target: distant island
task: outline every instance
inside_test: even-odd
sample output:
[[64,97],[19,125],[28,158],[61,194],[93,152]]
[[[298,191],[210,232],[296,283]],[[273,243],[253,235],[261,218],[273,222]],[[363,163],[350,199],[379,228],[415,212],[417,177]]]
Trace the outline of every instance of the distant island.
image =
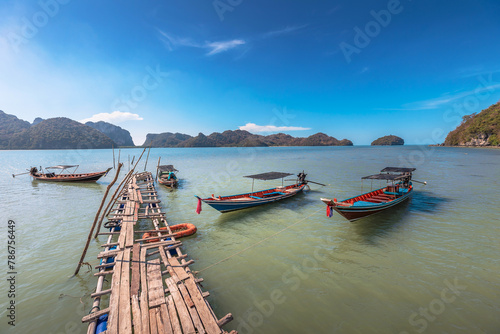
[[[85,124],[63,117],[44,119],[37,117],[32,124],[13,115],[9,115],[0,110],[0,149],[96,149],[128,146],[134,146],[130,133],[122,128],[106,122],[89,122]],[[172,133],[148,134],[143,146],[162,147],[256,147],[279,146],[353,146],[352,141],[345,139],[340,140],[322,133],[317,133],[306,138],[296,137],[281,133],[265,136],[253,134],[243,130],[228,130],[221,133],[215,132],[207,136],[201,133],[196,136],[178,133]]]
[[491,146],[500,146],[500,101],[477,114],[476,113],[464,116],[461,124],[454,130],[448,134],[442,146],[482,147]]
[[401,138],[397,136],[392,135],[388,135],[388,136],[381,137],[372,142],[371,145],[374,146],[395,145],[404,145],[404,140]]
[[202,133],[195,137],[186,134],[174,133],[148,134],[143,146],[162,147],[257,147],[280,146],[352,146],[353,144],[350,140],[344,139],[340,140],[322,133],[317,133],[306,138],[296,137],[282,133],[274,134],[266,136],[256,135],[244,130],[228,130],[221,133],[215,132],[207,136]]

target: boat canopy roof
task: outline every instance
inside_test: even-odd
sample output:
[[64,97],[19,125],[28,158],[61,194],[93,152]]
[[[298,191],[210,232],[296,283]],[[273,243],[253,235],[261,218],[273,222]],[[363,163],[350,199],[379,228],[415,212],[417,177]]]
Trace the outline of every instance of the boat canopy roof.
[[383,180],[395,180],[402,179],[408,176],[403,175],[391,174],[390,174],[374,174],[376,175],[371,175],[363,177],[362,178],[362,179]]
[[175,169],[173,165],[161,165],[163,166],[158,166],[158,170],[160,170],[162,172],[172,172],[177,171],[179,170]]
[[243,176],[245,177],[254,179],[265,180],[270,180],[283,178],[287,176],[294,175],[290,173],[276,172],[266,172],[268,173],[254,174],[256,175]]
[[381,172],[388,172],[403,173],[412,172],[416,170],[416,168],[410,168],[392,167],[387,167],[383,169],[382,168]]
[[46,169],[65,169],[77,167],[80,165],[56,165],[58,166],[46,167]]

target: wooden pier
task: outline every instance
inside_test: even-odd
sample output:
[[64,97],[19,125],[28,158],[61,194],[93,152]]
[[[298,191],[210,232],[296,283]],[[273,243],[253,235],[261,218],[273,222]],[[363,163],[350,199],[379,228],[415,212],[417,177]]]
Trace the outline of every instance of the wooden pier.
[[[195,277],[188,266],[195,261],[186,261],[187,255],[180,250],[182,243],[175,238],[161,209],[152,174],[148,172],[134,174],[124,185],[114,204],[107,226],[110,230],[99,234],[107,236],[107,242],[102,245],[103,251],[97,255],[101,262],[96,268],[100,270],[94,274],[97,278],[97,291],[90,296],[94,299],[91,313],[83,318],[82,322],[89,323],[87,334],[95,334],[99,317],[107,315],[107,328],[104,334],[127,333],[155,334],[168,333],[227,333],[221,327],[233,319],[230,313],[221,319],[217,318],[207,300],[208,292],[203,292],[199,284],[203,279]],[[154,236],[144,239],[140,239],[146,231]]]

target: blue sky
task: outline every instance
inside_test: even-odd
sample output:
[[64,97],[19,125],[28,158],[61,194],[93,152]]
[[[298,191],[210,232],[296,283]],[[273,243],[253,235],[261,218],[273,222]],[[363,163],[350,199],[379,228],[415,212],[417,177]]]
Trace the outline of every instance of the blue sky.
[[25,1],[5,0],[0,5],[0,109],[31,122],[36,117],[46,118],[64,116],[77,120],[105,120],[130,130],[136,144],[142,144],[147,133],[179,132],[193,135],[242,128],[261,134],[283,132],[302,137],[322,131],[339,139],[348,138],[358,145],[368,144],[378,137],[389,134],[401,136],[409,144],[442,142],[446,134],[457,126],[462,115],[477,112],[500,100],[500,2],[491,0],[435,1],[426,0],[300,1],[221,0],[211,1],[83,1],[55,0]]

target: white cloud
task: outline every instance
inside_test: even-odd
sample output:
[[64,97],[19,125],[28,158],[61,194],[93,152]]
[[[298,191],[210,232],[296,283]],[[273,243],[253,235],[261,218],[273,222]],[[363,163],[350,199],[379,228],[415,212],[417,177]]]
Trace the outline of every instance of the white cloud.
[[95,122],[102,121],[112,123],[120,123],[126,121],[139,121],[144,119],[137,114],[135,114],[128,112],[115,111],[111,113],[102,113],[96,114],[89,118],[81,120],[78,122],[85,123],[90,121]]
[[249,132],[272,132],[293,131],[297,131],[310,130],[311,128],[298,127],[288,126],[281,126],[267,125],[265,126],[257,125],[253,123],[247,123],[247,124],[243,126],[239,126],[240,131],[241,130],[245,130]]
[[240,39],[236,39],[234,40],[219,42],[211,42],[206,44],[206,47],[212,49],[206,54],[209,56],[217,54],[234,48],[240,45],[246,44],[244,43],[246,42]]
[[288,26],[284,28],[267,32],[262,35],[264,38],[268,38],[283,35],[288,34],[298,30],[300,30],[308,26],[307,25],[306,23],[305,25],[295,26]]
[[205,55],[210,56],[220,53],[224,52],[237,47],[246,43],[243,39],[235,39],[227,41],[219,41],[200,43],[193,40],[189,38],[184,38],[175,36],[158,29],[158,32],[161,34],[160,39],[170,52],[179,47],[190,47],[210,50]]

